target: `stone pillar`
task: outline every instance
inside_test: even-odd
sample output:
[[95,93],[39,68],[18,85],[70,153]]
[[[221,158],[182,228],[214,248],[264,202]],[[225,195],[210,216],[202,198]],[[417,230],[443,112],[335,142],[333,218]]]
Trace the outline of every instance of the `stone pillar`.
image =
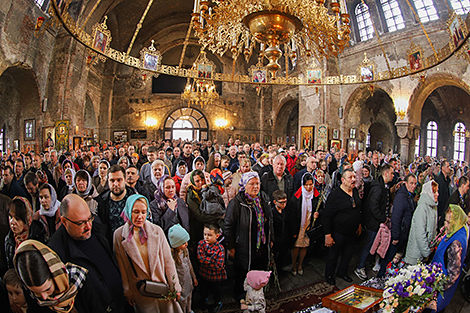
[[419,127],[411,124],[407,122],[398,122],[395,124],[397,129],[397,134],[400,139],[400,152],[402,163],[407,165],[413,159],[414,151],[414,145],[413,145],[415,141],[419,135]]

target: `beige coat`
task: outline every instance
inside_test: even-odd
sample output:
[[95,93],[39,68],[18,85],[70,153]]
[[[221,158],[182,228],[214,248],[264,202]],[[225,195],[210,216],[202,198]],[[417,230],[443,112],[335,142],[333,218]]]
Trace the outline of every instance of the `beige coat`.
[[[147,242],[150,272],[149,274],[143,261],[137,245],[134,239],[127,240],[129,233],[129,225],[127,224],[117,229],[114,234],[114,251],[120,270],[122,278],[124,293],[125,297],[132,296],[136,303],[137,312],[182,312],[181,308],[178,302],[167,300],[159,300],[152,298],[142,296],[136,288],[136,284],[138,280],[146,279],[166,283],[171,289],[181,293],[181,287],[179,283],[178,276],[169,245],[162,229],[158,226],[146,221],[144,227],[148,237]],[[127,255],[131,258],[137,273],[138,279],[135,276]]]

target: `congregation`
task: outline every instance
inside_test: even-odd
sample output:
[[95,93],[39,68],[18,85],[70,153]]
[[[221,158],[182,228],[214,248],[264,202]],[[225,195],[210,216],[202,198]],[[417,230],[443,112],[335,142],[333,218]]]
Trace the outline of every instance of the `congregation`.
[[[349,155],[342,149],[319,147],[317,151],[298,149],[294,144],[284,148],[274,144],[246,143],[230,138],[226,144],[215,141],[185,142],[181,140],[119,143],[106,142],[70,151],[6,151],[2,153],[0,191],[0,238],[4,243],[1,250],[0,271],[6,289],[2,291],[0,303],[12,312],[186,312],[203,308],[216,313],[224,307],[221,291],[226,284],[233,284],[233,300],[245,299],[245,279],[250,270],[272,271],[272,282],[281,270],[295,276],[304,274],[304,260],[310,250],[325,247],[325,280],[333,286],[338,278],[352,284],[352,273],[367,281],[367,260],[372,259],[377,277],[386,277],[406,264],[440,261],[448,278],[444,293],[430,308],[437,312],[442,311],[451,301],[463,272],[467,270],[468,228],[470,221],[470,174],[468,164],[443,158],[419,157],[404,165],[394,152],[359,151],[357,155]],[[147,285],[162,283],[167,292],[164,297],[156,298],[144,295]],[[348,272],[358,242],[362,248],[354,273]]]

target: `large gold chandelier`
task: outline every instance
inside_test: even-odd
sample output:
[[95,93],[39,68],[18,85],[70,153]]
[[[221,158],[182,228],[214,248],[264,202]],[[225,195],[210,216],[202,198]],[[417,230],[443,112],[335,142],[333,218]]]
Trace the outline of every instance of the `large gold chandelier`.
[[324,4],[324,0],[242,0],[195,0],[192,17],[193,27],[203,49],[207,49],[216,54],[222,55],[230,50],[235,61],[242,52],[248,62],[256,43],[260,43],[260,49],[270,62],[267,66],[273,77],[280,68],[278,61],[282,54],[279,46],[283,43],[285,52],[292,59],[296,59],[298,53],[307,59],[313,56],[319,60],[324,57],[335,56],[342,52],[347,45],[350,37],[349,15],[347,11],[345,0],[331,0],[331,14]]

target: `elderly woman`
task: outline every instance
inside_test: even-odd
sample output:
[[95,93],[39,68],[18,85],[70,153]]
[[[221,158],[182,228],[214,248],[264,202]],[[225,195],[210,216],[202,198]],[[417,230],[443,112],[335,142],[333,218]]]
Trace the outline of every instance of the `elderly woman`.
[[405,262],[414,266],[419,261],[428,258],[431,252],[430,245],[431,241],[435,238],[438,225],[438,214],[437,210],[438,198],[438,184],[434,181],[429,181],[423,185],[422,193],[418,202],[418,205],[413,215],[411,225],[406,252]]
[[126,224],[118,228],[114,234],[114,251],[119,267],[121,274],[124,294],[130,304],[135,307],[137,312],[182,312],[181,308],[177,302],[170,300],[165,300],[142,296],[136,286],[138,281],[144,279],[165,283],[171,291],[176,291],[178,299],[181,293],[181,289],[176,269],[168,242],[162,229],[148,221],[147,217],[150,213],[148,200],[142,195],[134,194],[127,199],[125,207],[121,215],[126,222]]
[[73,193],[78,194],[82,198],[83,198],[89,207],[91,212],[94,214],[96,213],[98,203],[94,199],[99,195],[96,189],[92,183],[92,179],[89,173],[85,170],[80,170],[76,172],[74,183],[75,181],[75,189]]
[[165,168],[165,163],[161,160],[157,159],[152,163],[151,168],[151,175],[145,181],[143,185],[143,187],[147,190],[148,194],[154,196],[148,201],[153,201],[155,196],[155,193],[158,187],[158,183],[159,179],[163,176]]
[[269,198],[264,192],[260,191],[260,180],[257,172],[248,172],[243,175],[241,182],[242,187],[237,195],[229,204],[226,212],[225,223],[225,230],[227,249],[229,257],[234,259],[235,274],[235,292],[237,297],[243,296],[243,282],[248,271],[253,270],[266,270],[269,262],[271,243],[274,241],[272,212],[269,206]]
[[444,273],[448,277],[448,281],[444,284],[444,292],[439,294],[437,301],[437,307],[433,309],[440,313],[450,302],[458,286],[461,270],[466,256],[468,240],[468,225],[467,227],[468,218],[464,211],[459,206],[451,204],[448,209],[445,215],[445,220],[444,224],[446,235],[441,241],[437,249],[432,262],[441,263]]
[[92,177],[95,176],[95,172],[97,176],[98,171],[99,163],[100,165],[100,160],[99,156],[96,155],[91,158],[90,164],[86,169],[90,174]]
[[35,221],[32,219],[33,215],[32,207],[26,198],[16,196],[9,205],[9,222],[10,230],[5,238],[4,247],[8,270],[9,269],[13,268],[13,258],[18,247],[22,242],[28,239],[34,239],[45,243],[45,230],[39,221]]
[[99,162],[97,175],[92,177],[92,183],[95,187],[98,194],[100,194],[105,191],[109,189],[107,172],[110,167],[110,166],[109,162],[105,160],[102,160]]
[[175,180],[176,190],[177,196],[179,196],[181,185],[182,181],[184,177],[187,173],[188,171],[186,163],[184,160],[180,160],[177,165],[175,175],[173,178],[174,182]]
[[40,186],[38,190],[39,193],[40,209],[34,214],[33,219],[39,221],[43,226],[45,230],[46,236],[46,241],[50,238],[61,225],[60,218],[60,203],[57,199],[57,195],[55,189],[49,184],[47,183]]
[[239,191],[240,187],[240,185],[239,185],[243,174],[251,171],[251,163],[249,159],[243,159],[240,161],[240,165],[238,170],[233,174],[232,179],[232,187],[236,189],[237,193]]
[[[86,277],[89,270],[71,263],[64,264],[56,253],[48,247],[40,242],[33,240],[27,240],[20,245],[14,259],[15,268],[19,278],[30,292],[41,307],[45,307],[54,312],[99,312],[103,310],[98,303],[96,295]],[[34,312],[42,312],[42,310],[35,309]]]
[[176,224],[179,224],[185,228],[188,233],[190,232],[189,221],[189,212],[184,200],[176,196],[176,189],[174,180],[166,174],[160,178],[155,194],[155,199],[150,204],[150,209],[152,216],[153,223],[160,226],[167,235],[169,228]]

